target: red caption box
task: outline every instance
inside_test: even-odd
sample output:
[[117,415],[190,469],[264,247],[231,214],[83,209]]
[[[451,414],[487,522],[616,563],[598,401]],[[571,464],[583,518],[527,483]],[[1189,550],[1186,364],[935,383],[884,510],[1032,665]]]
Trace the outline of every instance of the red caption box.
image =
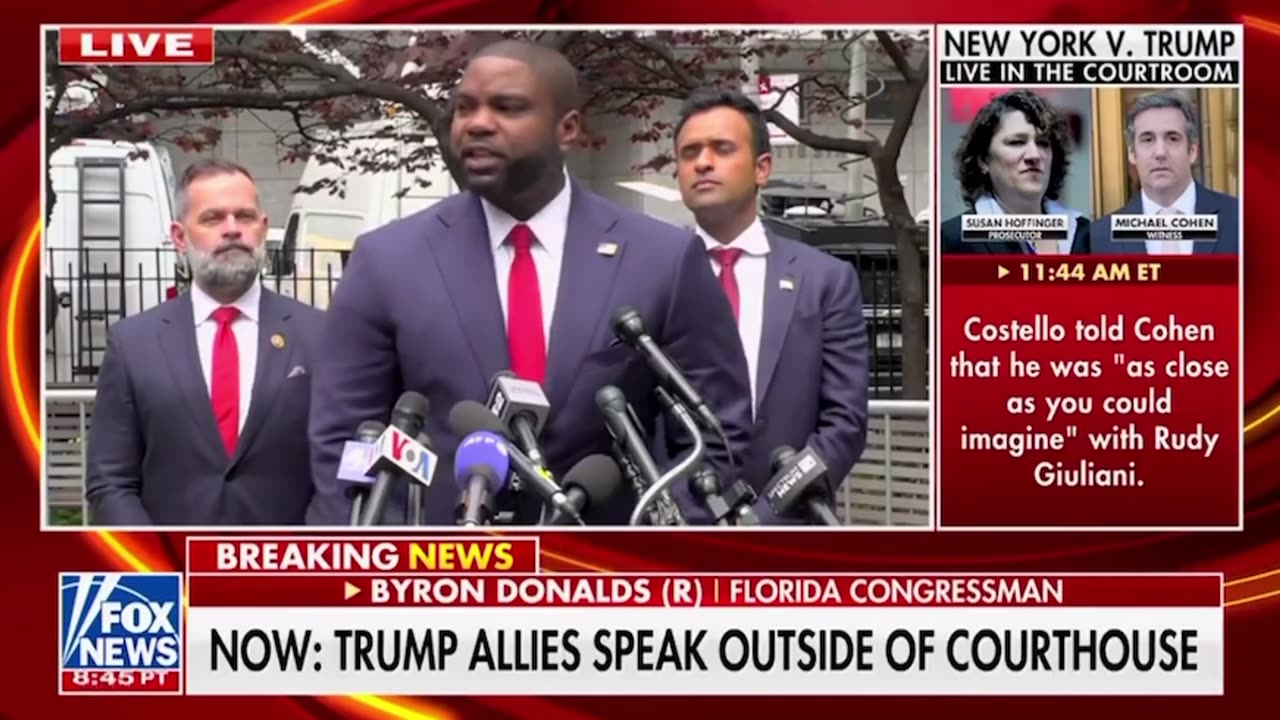
[[1121,529],[1230,529],[1241,522],[1241,354],[1239,268],[1236,256],[1194,256],[1127,258],[1014,258],[944,257],[940,289],[938,431],[939,523],[941,527]]

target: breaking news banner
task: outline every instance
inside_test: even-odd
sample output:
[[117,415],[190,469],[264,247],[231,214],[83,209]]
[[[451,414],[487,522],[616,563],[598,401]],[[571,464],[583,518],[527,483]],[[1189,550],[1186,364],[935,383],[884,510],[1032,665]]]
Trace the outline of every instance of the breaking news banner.
[[[1108,694],[1217,695],[1223,693],[1224,661],[1221,574],[574,573],[541,573],[534,566],[536,538],[202,538],[189,539],[187,580],[184,670],[187,695],[324,695],[372,693],[402,695],[885,695],[1035,695]],[[153,604],[173,599],[151,589],[108,609],[89,598],[87,618],[133,617],[112,635],[125,644],[147,642]],[[115,581],[120,587],[146,577],[124,574]]]
[[[1077,530],[1240,529],[1243,517],[1242,257],[1240,252],[1241,26],[995,26],[942,26],[938,112],[940,249],[938,257],[938,523],[943,529]],[[1193,67],[1226,70],[1202,77]]]

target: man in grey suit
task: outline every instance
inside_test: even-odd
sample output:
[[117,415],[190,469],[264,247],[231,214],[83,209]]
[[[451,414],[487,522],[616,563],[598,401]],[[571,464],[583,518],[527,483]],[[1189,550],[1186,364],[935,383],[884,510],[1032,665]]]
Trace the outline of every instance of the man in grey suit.
[[[1214,191],[1195,181],[1192,172],[1200,150],[1197,114],[1193,105],[1176,92],[1146,94],[1136,101],[1127,118],[1126,135],[1129,162],[1135,167],[1142,190],[1122,208],[1095,221],[1090,231],[1092,254],[1120,253],[1160,255],[1213,254],[1233,254],[1239,251],[1239,204],[1237,198]],[[1217,241],[1113,241],[1111,229],[1112,215],[1217,215]]]
[[[449,409],[462,400],[485,401],[494,375],[505,370],[542,384],[551,409],[539,442],[552,473],[559,477],[586,455],[609,452],[611,441],[594,396],[603,385],[621,388],[648,432],[659,410],[653,397],[654,377],[635,350],[615,341],[610,315],[622,305],[637,308],[655,342],[664,348],[721,421],[730,446],[708,437],[707,461],[718,470],[733,476],[748,446],[750,408],[746,362],[738,346],[730,308],[706,262],[705,252],[692,234],[612,204],[569,179],[563,154],[577,142],[581,124],[576,72],[562,55],[538,46],[503,40],[472,56],[453,99],[451,151],[464,176],[467,191],[359,237],[329,308],[325,354],[317,364],[313,389],[311,427],[316,493],[307,516],[311,524],[346,524],[351,503],[335,478],[343,442],[362,420],[385,421],[399,394],[411,390],[427,396],[430,406],[425,429],[441,462],[426,493],[424,519],[430,525],[453,525],[459,496],[451,465],[459,441],[448,424]],[[588,524],[624,524],[637,499],[629,487],[610,504],[593,504],[584,518]],[[514,523],[537,523],[541,501],[528,490],[516,501]],[[384,518],[405,518],[406,488],[398,488],[387,503]],[[686,440],[672,432],[671,447],[683,447]]]
[[305,429],[310,391],[308,370],[323,313],[260,287],[268,219],[262,211],[253,179],[244,168],[224,160],[196,162],[185,172],[176,194],[176,218],[170,233],[176,249],[184,253],[192,269],[193,287],[177,298],[113,325],[97,385],[92,427],[88,438],[86,492],[92,525],[301,525],[312,488]]
[[709,88],[690,95],[677,122],[675,145],[679,185],[685,205],[691,209],[720,281],[736,312],[740,337],[750,368],[754,414],[753,441],[744,476],[760,492],[771,477],[770,455],[778,446],[812,447],[829,467],[830,498],[861,456],[866,441],[868,406],[868,341],[858,278],[853,266],[806,245],[768,232],[758,216],[758,190],[767,183],[772,164],[767,125],[758,105],[740,93]]

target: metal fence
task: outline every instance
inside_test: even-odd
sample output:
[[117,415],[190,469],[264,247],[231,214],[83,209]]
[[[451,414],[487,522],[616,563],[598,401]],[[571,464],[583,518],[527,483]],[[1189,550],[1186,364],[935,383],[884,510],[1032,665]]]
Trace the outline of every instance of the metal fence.
[[[162,248],[146,249],[84,250],[52,248],[46,252],[47,320],[47,382],[91,387],[95,382],[110,326],[126,316],[154,307],[186,287],[186,273],[172,250]],[[901,397],[902,373],[901,299],[895,254],[890,250],[843,247],[828,252],[854,265],[859,271],[870,344],[870,390],[872,398],[891,399]],[[288,252],[274,246],[268,250],[268,265],[263,276],[265,287],[316,307],[325,308],[340,279],[348,253],[310,248]]]
[[[928,526],[931,499],[928,406],[927,401],[873,400],[870,404],[870,420],[866,450],[842,486],[834,504],[837,515],[845,525]],[[51,524],[82,524],[87,512],[84,499],[85,445],[92,419],[92,408],[95,390],[86,388],[64,389],[46,390],[45,469],[47,510]]]

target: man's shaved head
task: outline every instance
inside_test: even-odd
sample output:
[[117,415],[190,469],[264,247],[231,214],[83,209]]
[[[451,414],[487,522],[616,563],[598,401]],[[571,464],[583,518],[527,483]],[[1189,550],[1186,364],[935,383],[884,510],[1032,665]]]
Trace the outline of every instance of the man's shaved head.
[[556,104],[556,113],[561,114],[580,109],[581,99],[576,70],[564,55],[553,49],[523,40],[504,39],[482,47],[471,59],[497,57],[524,63],[532,69],[537,77],[545,83],[551,92]]

